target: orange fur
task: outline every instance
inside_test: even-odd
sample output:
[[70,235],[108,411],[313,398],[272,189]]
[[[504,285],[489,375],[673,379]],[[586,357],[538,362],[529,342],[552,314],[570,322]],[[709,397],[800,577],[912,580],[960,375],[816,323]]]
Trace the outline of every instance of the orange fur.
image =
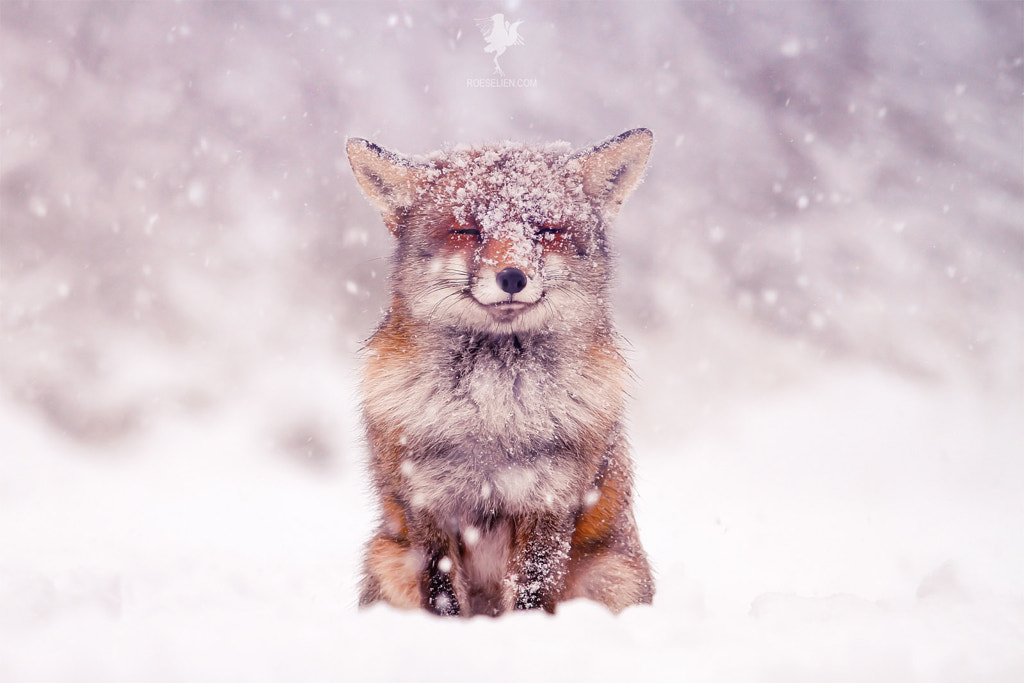
[[378,536],[371,541],[367,550],[366,565],[368,573],[376,579],[379,596],[397,607],[410,608],[419,607],[421,603],[420,588],[420,579],[422,556],[408,543],[389,538]]

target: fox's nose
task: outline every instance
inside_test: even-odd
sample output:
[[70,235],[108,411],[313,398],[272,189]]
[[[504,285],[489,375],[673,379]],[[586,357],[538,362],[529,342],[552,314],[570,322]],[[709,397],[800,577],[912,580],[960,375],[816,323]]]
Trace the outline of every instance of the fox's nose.
[[502,291],[513,295],[521,291],[526,287],[527,281],[526,275],[519,269],[510,267],[502,270],[496,276],[497,282]]

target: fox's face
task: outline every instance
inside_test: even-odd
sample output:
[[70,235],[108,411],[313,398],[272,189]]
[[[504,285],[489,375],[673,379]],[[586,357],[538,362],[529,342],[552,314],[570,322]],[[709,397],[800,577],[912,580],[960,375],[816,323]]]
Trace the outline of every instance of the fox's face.
[[378,207],[398,240],[394,278],[395,296],[418,323],[494,335],[506,335],[577,327],[586,322],[604,320],[609,263],[604,228],[641,176],[653,141],[650,132],[639,128],[577,155],[565,146],[530,147],[510,144],[477,148],[463,148],[408,160],[360,139],[348,140],[348,153],[359,184]]

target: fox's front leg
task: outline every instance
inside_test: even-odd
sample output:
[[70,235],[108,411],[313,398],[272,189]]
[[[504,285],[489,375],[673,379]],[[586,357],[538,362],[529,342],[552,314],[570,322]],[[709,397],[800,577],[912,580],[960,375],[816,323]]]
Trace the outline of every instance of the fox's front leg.
[[555,605],[565,586],[572,532],[572,520],[567,517],[545,515],[517,525],[511,568],[511,578],[514,588],[514,609],[532,609],[541,608],[550,613],[555,612]]
[[440,615],[459,615],[460,605],[453,582],[453,563],[449,553],[442,549],[429,549],[413,545],[408,539],[380,534],[368,543],[364,567],[364,576],[361,588],[360,606],[367,606],[382,599],[396,607],[408,609],[423,608]]
[[452,560],[444,550],[429,550],[413,545],[406,539],[381,534],[371,540],[367,547],[364,569],[364,577],[361,587],[360,606],[367,606],[382,599],[395,607],[407,609],[423,608],[439,615],[459,615],[460,603],[457,597],[452,576]]
[[461,608],[456,592],[453,580],[453,561],[449,553],[442,549],[436,549],[428,553],[428,558],[420,577],[420,592],[422,605],[425,609],[441,616],[456,616],[460,614]]
[[428,517],[411,513],[400,497],[392,492],[384,492],[381,501],[381,523],[377,535],[368,543],[364,559],[364,575],[361,587],[360,606],[367,606],[382,599],[396,607],[408,609],[424,608],[439,614],[459,614],[459,604],[452,581],[452,559],[446,551],[445,536]]

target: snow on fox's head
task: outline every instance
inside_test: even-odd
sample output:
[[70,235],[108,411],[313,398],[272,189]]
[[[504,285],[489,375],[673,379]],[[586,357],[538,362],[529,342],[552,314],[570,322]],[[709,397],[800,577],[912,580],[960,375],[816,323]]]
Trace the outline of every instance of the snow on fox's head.
[[420,157],[403,157],[362,139],[350,138],[346,148],[357,180],[398,240],[393,278],[395,302],[420,323],[496,335],[505,335],[572,327],[604,318],[609,265],[604,235],[605,226],[640,180],[654,139],[649,130],[635,129],[575,154],[565,142],[535,147],[513,143],[475,147],[458,147]]

